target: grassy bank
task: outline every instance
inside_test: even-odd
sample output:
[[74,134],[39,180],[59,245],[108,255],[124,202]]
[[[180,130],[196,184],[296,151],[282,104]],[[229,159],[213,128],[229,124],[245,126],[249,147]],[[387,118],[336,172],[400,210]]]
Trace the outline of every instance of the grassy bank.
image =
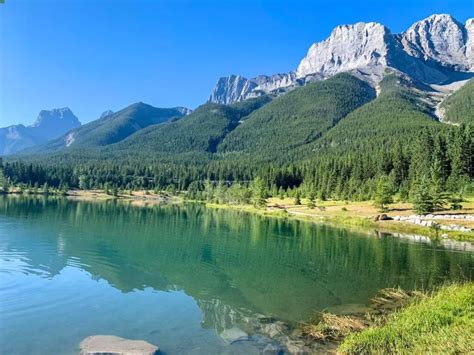
[[456,284],[443,287],[438,291],[415,299],[412,303],[401,310],[388,316],[387,320],[378,325],[374,325],[360,332],[349,335],[339,347],[339,351],[346,354],[393,353],[405,354],[412,353],[470,353],[474,348],[474,283],[470,282],[462,285]]

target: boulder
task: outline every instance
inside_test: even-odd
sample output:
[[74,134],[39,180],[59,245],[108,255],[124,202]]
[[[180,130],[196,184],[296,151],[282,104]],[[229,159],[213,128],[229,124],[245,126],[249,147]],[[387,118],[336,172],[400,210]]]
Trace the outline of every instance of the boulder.
[[131,340],[109,335],[96,335],[94,336],[90,336],[84,339],[80,344],[80,354],[85,355],[152,355],[157,353],[159,349],[158,347],[142,340]]
[[231,343],[238,341],[247,340],[248,340],[248,334],[240,329],[236,327],[232,327],[234,328],[226,329],[220,333],[221,338],[225,340],[226,342]]

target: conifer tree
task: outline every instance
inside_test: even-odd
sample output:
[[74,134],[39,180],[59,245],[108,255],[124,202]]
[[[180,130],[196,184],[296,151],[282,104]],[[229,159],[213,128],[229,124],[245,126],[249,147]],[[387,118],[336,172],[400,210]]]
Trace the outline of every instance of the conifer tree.
[[262,207],[266,205],[267,201],[266,185],[263,179],[259,177],[257,177],[252,183],[251,189],[252,191],[252,198],[254,205],[258,207]]
[[298,189],[295,194],[294,200],[294,204],[297,205],[301,205],[301,193]]
[[413,208],[417,213],[422,214],[430,213],[434,211],[435,207],[435,203],[430,186],[429,181],[426,177],[422,177],[420,181],[415,184],[413,199]]
[[388,210],[387,205],[393,203],[393,190],[390,182],[388,176],[384,176],[379,179],[377,186],[377,189],[375,194],[375,198],[374,205],[378,208],[380,212],[387,212]]

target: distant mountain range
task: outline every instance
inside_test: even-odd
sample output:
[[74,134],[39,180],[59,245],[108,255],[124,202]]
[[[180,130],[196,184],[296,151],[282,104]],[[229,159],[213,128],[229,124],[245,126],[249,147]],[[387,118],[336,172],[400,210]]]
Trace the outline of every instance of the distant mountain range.
[[30,126],[16,125],[0,128],[0,155],[10,155],[22,151],[29,153],[39,151],[51,151],[71,147],[95,147],[115,143],[150,125],[164,122],[172,118],[178,118],[192,111],[184,107],[170,108],[156,108],[143,103],[136,103],[116,113],[110,110],[104,111],[98,119],[86,124],[82,125],[69,108],[46,110],[41,111],[34,123]]
[[9,126],[4,128],[0,128],[0,155],[5,155],[12,154],[23,149],[43,143],[81,125],[78,119],[69,108],[60,108],[62,109],[43,110],[39,113],[35,121],[29,126],[25,126],[21,124]]
[[149,126],[165,122],[171,119],[177,119],[189,113],[189,109],[183,107],[169,108],[157,108],[140,102],[131,105],[115,113],[108,111],[104,112],[99,119],[93,121],[72,130],[61,136],[35,148],[35,150],[42,151],[54,151],[66,148],[90,148],[104,146],[119,142],[136,132]]
[[350,151],[364,143],[366,150],[374,149],[402,135],[408,143],[419,130],[424,128],[443,129],[444,123],[456,124],[474,122],[474,80],[468,80],[474,76],[474,20],[470,19],[463,25],[448,15],[434,15],[416,23],[402,34],[393,34],[383,25],[376,23],[360,23],[335,27],[328,39],[312,45],[295,71],[268,76],[262,75],[250,80],[234,74],[219,80],[208,101],[194,111],[182,107],[158,108],[142,103],[136,103],[117,112],[106,111],[96,120],[82,126],[69,109],[42,111],[39,121],[28,128],[21,125],[0,129],[0,154],[5,155],[21,151],[22,156],[46,157],[53,155],[63,155],[99,159],[123,157],[172,161],[197,161],[210,158],[247,160],[252,162],[302,159],[319,150]]

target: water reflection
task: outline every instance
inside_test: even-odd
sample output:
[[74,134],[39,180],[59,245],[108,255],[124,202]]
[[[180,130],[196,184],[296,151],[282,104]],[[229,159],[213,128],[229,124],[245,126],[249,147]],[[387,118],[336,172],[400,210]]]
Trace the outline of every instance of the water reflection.
[[[398,286],[408,289],[430,287],[448,279],[471,278],[474,265],[473,253],[452,252],[432,244],[415,243],[387,236],[372,238],[342,229],[308,223],[265,218],[232,211],[210,210],[198,205],[184,206],[160,206],[137,208],[122,202],[73,202],[62,199],[18,198],[2,197],[0,201],[0,256],[2,273],[13,274],[36,275],[52,280],[71,268],[89,273],[91,279],[103,281],[125,295],[138,290],[167,291],[179,291],[193,298],[200,310],[201,326],[224,334],[226,330],[237,328],[249,332],[268,332],[261,320],[270,317],[290,323],[307,319],[313,312],[325,309],[339,310],[366,305],[368,301],[380,288]],[[10,278],[10,290],[15,290],[16,278]],[[77,290],[86,298],[88,289]]]

